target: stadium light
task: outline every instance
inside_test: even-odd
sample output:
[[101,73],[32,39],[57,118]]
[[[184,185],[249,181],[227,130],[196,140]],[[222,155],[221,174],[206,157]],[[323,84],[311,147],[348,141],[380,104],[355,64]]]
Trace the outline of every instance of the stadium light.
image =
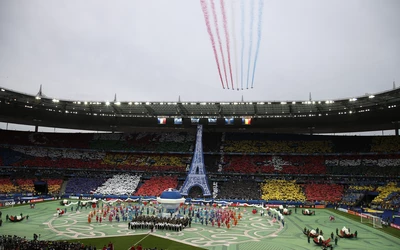
[[110,104],[110,102],[108,100],[105,104],[107,105],[105,106],[109,106]]
[[371,99],[375,97],[374,95],[370,95],[369,98]]
[[2,88],[1,91],[4,92],[6,91]]

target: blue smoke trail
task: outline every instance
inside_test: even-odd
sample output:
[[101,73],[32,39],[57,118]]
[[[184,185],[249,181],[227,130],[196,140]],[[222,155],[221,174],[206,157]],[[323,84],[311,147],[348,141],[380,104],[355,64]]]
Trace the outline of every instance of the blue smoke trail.
[[250,69],[252,53],[253,37],[253,32],[254,14],[254,10],[255,0],[251,0],[250,17],[250,39],[249,44],[250,42],[249,51],[248,59],[247,74],[247,88],[248,90],[249,83]]
[[253,88],[255,72],[257,63],[258,56],[260,44],[261,39],[262,23],[263,8],[264,4],[264,0],[259,0],[258,18],[257,33],[257,41],[255,57],[253,66],[252,79],[251,88]]
[[245,46],[244,37],[244,29],[245,23],[244,18],[245,20],[244,4],[244,0],[241,0],[241,41],[242,45],[241,50],[241,88],[243,91],[243,67],[244,49],[244,44]]

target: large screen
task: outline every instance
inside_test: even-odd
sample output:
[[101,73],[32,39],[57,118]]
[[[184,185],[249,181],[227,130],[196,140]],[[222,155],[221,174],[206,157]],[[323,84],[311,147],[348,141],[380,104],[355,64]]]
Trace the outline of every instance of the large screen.
[[225,118],[225,124],[228,125],[233,125],[234,123],[234,118]]
[[199,124],[199,120],[201,119],[197,118],[191,118],[191,124]]
[[216,125],[217,123],[217,118],[208,118],[208,124],[211,125]]
[[174,118],[174,124],[177,125],[181,125],[182,123],[182,118]]
[[252,119],[250,118],[242,118],[242,125],[251,125]]
[[167,118],[157,118],[158,120],[158,124],[166,124]]

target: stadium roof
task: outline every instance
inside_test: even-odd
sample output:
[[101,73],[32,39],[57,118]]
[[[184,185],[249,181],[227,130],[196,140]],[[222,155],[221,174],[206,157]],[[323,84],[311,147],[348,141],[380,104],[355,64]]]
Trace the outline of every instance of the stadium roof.
[[3,122],[61,128],[99,130],[97,131],[131,131],[143,127],[166,128],[184,128],[191,127],[198,123],[204,124],[207,128],[222,129],[241,129],[283,133],[306,133],[312,131],[318,133],[355,132],[394,129],[400,120],[400,88],[388,91],[346,99],[320,100],[314,100],[238,102],[156,102],[128,101],[120,102],[116,99],[112,102],[108,102],[68,100],[60,100],[48,97],[40,90],[37,95],[25,94],[0,87],[0,121]]

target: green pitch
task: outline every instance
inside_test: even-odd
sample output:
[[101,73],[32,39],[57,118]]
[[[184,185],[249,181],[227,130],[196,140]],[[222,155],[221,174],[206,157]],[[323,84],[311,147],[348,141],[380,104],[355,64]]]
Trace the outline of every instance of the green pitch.
[[[279,222],[274,222],[267,216],[253,215],[250,208],[241,208],[243,216],[236,227],[227,228],[208,225],[208,226],[193,222],[191,227],[179,232],[159,230],[149,234],[148,230],[129,230],[126,222],[112,222],[104,221],[98,224],[95,220],[89,224],[87,219],[90,209],[83,209],[78,212],[72,211],[68,207],[67,213],[59,217],[55,216],[56,208],[62,208],[57,201],[36,204],[36,208],[32,209],[27,205],[6,208],[2,208],[3,225],[0,229],[0,234],[25,236],[29,239],[33,238],[33,233],[40,234],[40,240],[72,240],[101,247],[111,241],[117,250],[125,250],[139,241],[143,247],[154,247],[166,249],[208,249],[223,250],[227,249],[242,250],[272,249],[279,250],[321,249],[312,242],[308,243],[307,238],[302,232],[303,228],[314,229],[318,228],[323,230],[325,239],[329,238],[331,233],[345,226],[353,232],[358,231],[358,239],[339,239],[337,247],[333,244],[336,249],[398,249],[400,245],[400,238],[388,234],[365,224],[361,224],[359,218],[355,220],[347,216],[343,216],[327,209],[318,209],[315,216],[303,216],[300,210],[285,217],[285,227]],[[29,215],[29,219],[18,223],[6,222],[5,215],[21,215]],[[329,221],[329,215],[335,215],[336,221]]]

